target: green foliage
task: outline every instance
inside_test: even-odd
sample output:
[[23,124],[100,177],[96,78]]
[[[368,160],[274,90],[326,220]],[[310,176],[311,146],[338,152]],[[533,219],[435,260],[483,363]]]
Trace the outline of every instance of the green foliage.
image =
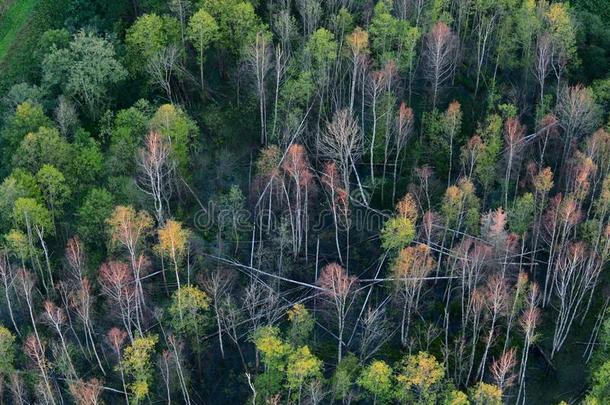
[[607,403],[610,399],[610,361],[606,361],[595,371],[592,377],[592,387],[590,392],[585,399],[585,403],[588,405]]
[[400,20],[392,15],[392,1],[384,0],[378,2],[375,7],[373,17],[371,21],[370,31],[372,50],[376,56],[375,61],[381,66],[391,60],[396,63],[400,71],[406,72],[412,68],[416,57],[416,46],[421,36],[420,30],[416,27],[412,27],[407,20]]
[[13,210],[13,219],[16,225],[25,230],[32,228],[38,229],[41,234],[53,233],[52,220],[50,212],[39,202],[31,198],[20,198],[16,200]]
[[286,357],[290,351],[290,345],[284,342],[280,336],[280,332],[277,327],[267,326],[256,330],[253,336],[253,340],[257,350],[262,354],[262,360],[269,369],[273,369],[283,371],[285,366],[285,361]]
[[0,325],[0,377],[9,377],[14,370],[15,350],[15,336],[5,327]]
[[196,125],[188,115],[179,107],[169,104],[163,104],[156,112],[153,116],[149,124],[150,128],[157,131],[163,136],[168,139],[172,149],[172,153],[174,158],[178,164],[178,169],[181,175],[187,179],[191,176],[190,172],[191,162],[190,163],[191,151],[197,151],[199,146],[198,130]]
[[129,385],[130,394],[135,404],[141,403],[149,393],[154,374],[154,363],[152,359],[154,348],[158,340],[157,335],[135,338],[130,346],[126,347],[123,354],[123,358],[121,364],[125,374],[130,377],[132,381]]
[[340,363],[338,364],[331,381],[333,396],[336,400],[347,400],[350,396],[354,386],[360,373],[360,367],[358,359],[351,353],[349,353],[343,357]]
[[85,197],[83,202],[78,210],[77,217],[77,227],[78,233],[84,241],[94,246],[103,247],[105,244],[104,238],[99,236],[106,234],[105,222],[112,212],[114,205],[114,200],[112,195],[105,188],[92,188]]
[[180,37],[180,22],[175,18],[168,16],[159,16],[153,13],[140,16],[127,31],[125,36],[125,40],[128,64],[131,71],[135,73],[141,73],[153,56],[159,52],[164,48],[170,45],[179,43]]
[[246,45],[252,43],[257,32],[262,29],[262,24],[259,17],[255,12],[252,3],[246,1],[232,0],[201,0],[202,10],[206,11],[210,16],[214,18],[218,25],[218,39],[220,49],[227,50],[234,55],[239,56],[243,53]]
[[41,169],[46,164],[52,165],[64,172],[69,172],[73,151],[71,145],[59,133],[58,129],[41,127],[38,131],[29,133],[24,138],[18,148],[13,157],[14,166],[29,170],[34,173]]
[[296,304],[290,309],[289,309],[287,314],[290,322],[289,336],[291,344],[295,347],[304,346],[308,341],[315,325],[315,320],[313,317],[303,304]]
[[118,111],[115,116],[111,116],[107,117],[103,131],[109,138],[109,149],[106,164],[108,171],[114,175],[132,175],[135,169],[135,160],[134,158],[146,135],[149,121],[153,113],[152,108],[148,102],[141,100],[132,106],[132,107]]
[[488,191],[496,180],[496,167],[502,146],[502,140],[501,136],[502,130],[502,121],[499,115],[492,115],[487,118],[486,126],[482,130],[481,137],[483,141],[483,145],[482,150],[475,167],[475,175],[485,191]]
[[126,77],[126,71],[116,58],[114,47],[109,41],[92,33],[79,31],[73,38],[68,47],[63,49],[53,48],[43,61],[43,81],[46,86],[59,89],[67,96],[71,97],[79,104],[83,106],[91,117],[98,117],[99,109],[108,101],[110,89]]
[[293,390],[300,390],[301,388],[307,381],[322,377],[322,361],[312,354],[307,346],[302,346],[297,349],[288,355],[286,371],[287,387]]
[[385,250],[399,251],[412,242],[415,236],[415,226],[410,219],[399,216],[398,217],[394,217],[387,220],[381,232],[382,245]]
[[[188,38],[199,53],[200,60],[210,44],[218,38],[219,27],[213,17],[203,9],[198,11],[190,18],[188,26]],[[202,59],[199,63],[203,63]]]
[[386,403],[390,402],[393,396],[393,391],[392,368],[383,361],[378,360],[373,362],[368,366],[364,368],[358,380],[358,385],[361,386],[374,401],[380,403]]
[[36,178],[43,195],[44,200],[48,208],[54,216],[60,216],[64,205],[68,200],[70,196],[70,189],[67,185],[64,175],[52,165],[46,164],[36,173]]
[[34,176],[30,173],[21,169],[16,169],[7,177],[3,181],[0,185],[0,222],[2,225],[2,231],[8,231],[11,222],[14,204],[19,198],[30,197],[40,201],[42,198],[42,193]]
[[199,338],[207,326],[209,318],[208,312],[210,303],[207,294],[196,287],[188,285],[176,290],[173,294],[171,304],[168,310],[172,326],[177,333],[183,333],[189,336]]
[[2,149],[2,162],[3,160],[2,170],[8,171],[9,167],[8,163],[12,161],[13,156],[20,144],[28,133],[35,132],[41,127],[52,127],[52,123],[45,115],[40,105],[33,104],[29,101],[25,101],[17,106],[15,112],[8,120],[0,132],[0,145]]
[[533,195],[530,193],[525,193],[516,200],[512,208],[508,212],[508,222],[511,230],[518,235],[524,235],[531,226],[533,219],[535,207],[535,203]]

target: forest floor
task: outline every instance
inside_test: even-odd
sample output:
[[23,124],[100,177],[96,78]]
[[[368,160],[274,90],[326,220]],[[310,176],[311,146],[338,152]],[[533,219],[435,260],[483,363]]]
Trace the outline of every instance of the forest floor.
[[27,28],[27,24],[34,9],[39,0],[0,0],[0,61],[4,58],[10,49],[14,42],[24,35],[28,35],[22,31]]

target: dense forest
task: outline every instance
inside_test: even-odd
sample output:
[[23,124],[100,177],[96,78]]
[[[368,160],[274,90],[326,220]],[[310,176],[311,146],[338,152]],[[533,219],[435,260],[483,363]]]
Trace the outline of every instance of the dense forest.
[[304,404],[610,404],[610,4],[605,0],[52,0],[0,0],[0,404]]

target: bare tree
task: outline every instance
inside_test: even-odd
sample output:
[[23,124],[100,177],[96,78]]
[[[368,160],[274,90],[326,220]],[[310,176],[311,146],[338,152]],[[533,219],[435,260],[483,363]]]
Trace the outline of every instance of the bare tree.
[[425,45],[426,75],[432,87],[432,107],[435,108],[440,90],[443,84],[450,78],[455,60],[455,52],[457,45],[457,40],[455,35],[447,25],[441,21],[435,24],[425,40]]
[[386,342],[390,340],[393,335],[390,323],[387,318],[385,308],[383,304],[375,308],[368,308],[361,320],[361,326],[362,330],[360,334],[359,345],[359,359],[364,364],[378,352]]
[[12,303],[11,294],[16,276],[13,271],[10,262],[7,250],[0,251],[0,277],[2,281],[2,285],[4,290],[4,294],[9,315],[14,328],[18,336],[22,336],[21,335],[20,329],[19,329],[15,320]]
[[44,385],[43,394],[45,402],[52,404],[56,404],[54,393],[50,383],[49,370],[50,366],[45,355],[45,349],[37,337],[33,335],[31,335],[26,338],[23,349],[27,355],[37,367],[43,380]]
[[171,104],[177,101],[172,82],[175,77],[186,74],[186,70],[182,64],[181,52],[176,45],[169,45],[158,52],[149,60],[146,66],[146,70],[153,84],[161,88],[165,93]]
[[370,173],[372,181],[374,182],[374,156],[378,122],[379,116],[377,109],[378,108],[379,100],[385,89],[388,79],[387,73],[385,69],[379,69],[381,70],[372,71],[369,75],[367,82],[367,88],[370,98],[369,104],[370,103],[372,115],[372,122],[371,137],[369,149]]
[[254,41],[247,50],[246,62],[248,69],[254,73],[256,84],[256,91],[259,101],[259,116],[261,128],[261,136],[260,141],[261,145],[267,145],[267,106],[266,83],[267,76],[273,66],[272,59],[274,54],[272,41],[269,34],[259,31],[256,35]]
[[547,33],[543,33],[537,38],[536,47],[536,51],[534,69],[534,74],[538,82],[540,93],[540,104],[542,105],[544,101],[544,96],[545,82],[551,68],[551,64],[553,60],[553,45],[550,37]]
[[393,168],[393,182],[392,201],[395,201],[396,195],[396,190],[398,163],[405,147],[411,138],[413,133],[414,123],[414,117],[413,110],[405,105],[404,103],[401,103],[396,120],[395,153]]
[[353,276],[349,276],[343,267],[335,263],[331,263],[323,268],[322,272],[317,282],[320,287],[324,289],[324,294],[330,306],[334,309],[336,317],[338,333],[336,337],[338,342],[338,347],[337,352],[338,358],[337,363],[341,362],[344,344],[343,337],[348,313],[355,299],[355,288],[357,284],[357,278]]
[[303,33],[306,38],[310,36],[314,32],[318,25],[318,22],[321,16],[322,12],[321,3],[317,0],[297,0],[297,9],[301,17],[302,21],[303,29]]
[[514,164],[523,146],[523,138],[525,134],[525,127],[521,124],[517,118],[510,118],[505,122],[504,136],[506,148],[505,149],[506,169],[504,183],[504,206],[508,208],[508,202],[509,186],[514,168]]
[[491,322],[488,334],[485,339],[485,346],[479,368],[479,375],[482,382],[484,376],[487,357],[495,335],[496,331],[495,329],[500,316],[504,315],[507,309],[508,299],[508,291],[506,282],[503,276],[496,274],[488,279],[485,288],[486,303],[491,317]]
[[516,403],[521,403],[520,398],[525,396],[525,378],[530,347],[534,342],[536,328],[540,319],[540,310],[537,306],[539,301],[539,289],[537,283],[532,283],[527,294],[526,307],[520,319],[519,324],[524,333],[524,340],[518,376],[518,381],[519,389]]
[[404,248],[399,254],[393,266],[393,275],[395,286],[395,291],[398,301],[402,303],[401,332],[401,342],[403,346],[407,346],[407,341],[412,316],[417,313],[425,280],[429,273],[437,266],[430,252],[430,248],[426,245],[420,244],[416,246]]
[[171,198],[175,169],[175,163],[171,156],[171,145],[162,135],[155,131],[151,131],[146,138],[144,147],[140,150],[138,160],[138,169],[139,174],[137,184],[142,191],[152,197],[155,210],[155,216],[158,222],[161,226],[165,223],[166,215],[169,205],[169,199]]
[[573,243],[558,256],[554,264],[556,277],[554,279],[554,289],[558,302],[556,306],[558,312],[554,331],[551,358],[559,351],[565,342],[574,320],[582,309],[583,301],[593,287],[598,274],[602,267],[594,252],[589,252],[582,241]]
[[64,310],[56,305],[51,300],[46,300],[44,303],[44,311],[43,315],[48,324],[50,324],[59,336],[64,355],[68,363],[70,373],[70,377],[75,378],[77,377],[73,362],[68,349],[63,331],[62,332],[63,325],[66,321],[66,316]]
[[561,128],[563,129],[564,137],[563,141],[564,145],[562,157],[564,163],[573,145],[573,141],[578,139],[582,135],[591,133],[597,126],[599,119],[599,109],[590,90],[579,84],[575,86],[563,88],[559,94],[558,101],[555,109]]
[[[327,129],[322,138],[319,147],[321,152],[326,158],[334,160],[338,166],[339,172],[342,177],[342,182],[346,190],[346,194],[350,196],[350,180],[352,172],[355,171],[355,165],[362,154],[362,140],[360,131],[357,124],[351,115],[348,110],[340,110],[334,113],[333,120],[327,125]],[[366,200],[361,188],[362,197]]]
[[517,363],[516,356],[516,349],[512,348],[504,353],[497,359],[492,362],[491,369],[491,373],[496,384],[504,393],[508,387],[513,385],[517,377],[517,376],[513,371]]
[[102,265],[100,269],[100,283],[102,288],[102,292],[111,299],[114,308],[118,307],[120,318],[127,333],[132,342],[134,338],[132,332],[134,323],[141,336],[142,332],[141,322],[139,317],[137,307],[139,304],[133,278],[126,263],[111,261]]
[[115,355],[117,359],[118,365],[118,369],[120,373],[122,383],[123,391],[125,397],[126,403],[129,403],[129,400],[123,367],[122,363],[121,348],[123,347],[125,340],[128,335],[126,332],[114,327],[108,331],[107,336],[107,340]]
[[209,277],[203,279],[202,283],[206,292],[209,294],[212,300],[211,306],[214,311],[216,320],[219,345],[223,360],[225,356],[223,341],[223,330],[221,325],[220,312],[220,307],[223,297],[228,293],[232,286],[234,279],[233,274],[222,270],[212,271]]

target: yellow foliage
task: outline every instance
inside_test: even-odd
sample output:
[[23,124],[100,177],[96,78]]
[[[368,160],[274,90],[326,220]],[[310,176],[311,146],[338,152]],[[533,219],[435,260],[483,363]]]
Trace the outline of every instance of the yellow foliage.
[[286,373],[287,373],[288,386],[292,388],[299,388],[308,379],[317,377],[321,377],[322,361],[312,354],[307,346],[303,346],[298,349],[289,355],[288,358]]
[[155,250],[158,254],[167,256],[177,261],[178,259],[183,257],[186,251],[189,236],[189,232],[187,229],[183,229],[181,223],[170,219],[163,227],[158,230],[159,243],[155,246]]
[[502,390],[497,386],[490,384],[480,382],[472,389],[471,394],[471,399],[473,404],[480,405],[502,405]]
[[368,33],[361,28],[357,26],[352,33],[347,36],[347,42],[351,50],[354,55],[359,55],[366,52],[368,47],[369,41],[369,37]]
[[410,355],[405,358],[402,363],[402,372],[397,376],[397,380],[406,390],[410,390],[415,387],[421,392],[427,391],[434,385],[442,381],[444,377],[444,369],[437,361],[435,357],[425,352],[420,352],[416,355]]

